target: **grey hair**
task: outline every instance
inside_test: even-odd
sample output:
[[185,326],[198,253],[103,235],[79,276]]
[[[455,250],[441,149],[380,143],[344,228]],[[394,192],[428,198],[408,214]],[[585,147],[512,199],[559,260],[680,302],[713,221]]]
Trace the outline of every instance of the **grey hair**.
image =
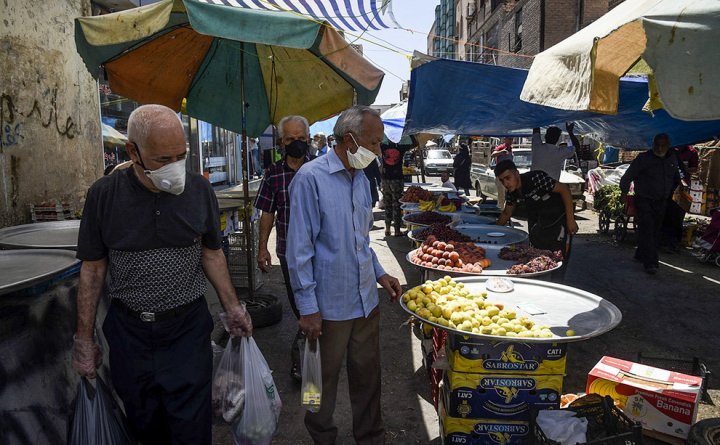
[[380,115],[378,111],[368,106],[357,105],[347,109],[340,115],[334,127],[333,132],[334,136],[339,139],[342,139],[345,134],[352,132],[357,135],[362,132],[363,121],[366,114],[369,114],[380,118]]
[[140,142],[141,145],[146,142],[149,132],[154,128],[162,128],[171,127],[179,125],[182,126],[182,123],[175,111],[163,105],[155,104],[141,105],[131,113],[128,119],[127,127],[128,139],[136,143]]
[[303,124],[305,128],[305,133],[309,135],[309,124],[308,120],[304,117],[299,115],[290,115],[284,117],[279,121],[278,126],[278,134],[281,139],[284,137],[284,125],[288,122],[299,122]]

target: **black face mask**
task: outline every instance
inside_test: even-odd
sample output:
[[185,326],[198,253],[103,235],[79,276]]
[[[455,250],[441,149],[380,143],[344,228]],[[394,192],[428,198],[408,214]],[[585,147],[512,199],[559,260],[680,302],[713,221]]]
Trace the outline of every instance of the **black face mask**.
[[289,144],[285,145],[285,153],[289,156],[295,158],[301,158],[306,155],[308,150],[308,146],[307,142],[299,140],[295,140]]

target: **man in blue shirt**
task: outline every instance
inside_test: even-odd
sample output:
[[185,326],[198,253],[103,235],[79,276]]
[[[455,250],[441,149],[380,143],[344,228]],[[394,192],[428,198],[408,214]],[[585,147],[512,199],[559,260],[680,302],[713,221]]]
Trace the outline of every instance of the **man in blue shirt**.
[[385,273],[369,244],[369,234],[373,221],[368,180],[362,170],[379,155],[384,128],[378,113],[369,107],[355,106],[342,113],[333,129],[338,145],[326,154],[301,167],[290,185],[291,221],[288,230],[286,258],[300,318],[299,326],[312,344],[318,338],[321,350],[322,376],[322,397],[319,412],[305,414],[305,425],[316,444],[334,444],[338,434],[333,419],[340,370],[346,353],[355,442],[359,445],[384,444],[384,430],[380,406],[381,372],[380,366],[378,293],[376,281],[386,290],[394,303],[403,292],[397,279]]

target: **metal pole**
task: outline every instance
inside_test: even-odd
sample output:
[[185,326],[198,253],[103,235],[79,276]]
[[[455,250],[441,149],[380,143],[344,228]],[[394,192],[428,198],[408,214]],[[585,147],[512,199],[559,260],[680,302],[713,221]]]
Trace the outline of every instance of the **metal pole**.
[[248,272],[248,286],[249,290],[248,299],[253,301],[254,295],[254,280],[255,276],[254,263],[254,259],[252,254],[253,238],[253,233],[251,227],[251,222],[249,188],[249,175],[247,161],[248,155],[246,121],[246,109],[244,83],[244,42],[241,42],[240,65],[241,70],[240,77],[241,105],[241,115],[242,129],[241,133],[243,188],[244,227],[246,246],[246,256]]

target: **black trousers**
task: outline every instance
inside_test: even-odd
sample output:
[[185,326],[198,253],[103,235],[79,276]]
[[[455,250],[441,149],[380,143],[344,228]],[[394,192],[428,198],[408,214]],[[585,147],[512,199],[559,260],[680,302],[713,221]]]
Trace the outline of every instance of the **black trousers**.
[[113,386],[123,401],[130,428],[137,439],[144,445],[211,445],[212,439],[211,381],[212,375],[212,357],[210,338],[214,324],[204,298],[200,298],[181,314],[173,318],[154,322],[146,322],[121,310],[117,304],[111,304],[103,325],[103,331],[110,347],[110,368]]
[[656,200],[635,196],[636,219],[637,225],[637,246],[635,258],[642,262],[645,266],[658,266],[658,255],[657,250],[660,239],[662,225],[665,214],[667,200],[662,199]]
[[[288,300],[295,317],[299,320],[300,316],[294,297],[294,294],[290,282],[288,266],[286,260],[283,258],[279,258],[280,263],[283,274]],[[291,347],[291,360],[293,365],[302,365],[300,362],[300,355],[301,343],[304,341],[305,337],[302,333],[299,328],[293,340]]]
[[672,246],[677,246],[680,242],[682,238],[683,228],[683,223],[685,216],[685,212],[673,199],[668,199],[666,203],[664,218],[663,217],[662,231],[663,243]]

